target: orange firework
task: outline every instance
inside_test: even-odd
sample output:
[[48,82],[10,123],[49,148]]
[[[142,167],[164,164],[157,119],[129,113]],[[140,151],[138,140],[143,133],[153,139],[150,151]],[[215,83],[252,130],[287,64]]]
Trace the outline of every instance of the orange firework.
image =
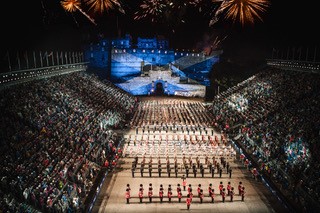
[[144,0],[140,6],[140,11],[135,12],[135,15],[134,20],[137,20],[149,17],[152,22],[156,21],[157,20],[163,20],[164,12],[168,9],[168,5],[166,0]]
[[81,4],[80,1],[76,0],[64,0],[60,2],[62,3],[61,4],[64,9],[69,12],[75,12],[77,10],[79,11],[84,15],[95,25],[96,25],[95,21],[87,14],[80,8]]
[[221,14],[225,14],[225,18],[233,20],[233,22],[239,21],[243,26],[247,23],[253,24],[254,23],[256,18],[262,21],[262,16],[261,18],[260,14],[265,12],[268,7],[269,7],[270,3],[268,0],[217,0],[212,1],[215,2],[221,2],[221,4],[217,10],[214,19],[217,20]]
[[125,13],[119,1],[117,0],[85,0],[86,4],[89,5],[90,9],[91,11],[91,9],[102,14],[104,11],[108,11],[109,9],[113,9],[117,8],[120,12]]

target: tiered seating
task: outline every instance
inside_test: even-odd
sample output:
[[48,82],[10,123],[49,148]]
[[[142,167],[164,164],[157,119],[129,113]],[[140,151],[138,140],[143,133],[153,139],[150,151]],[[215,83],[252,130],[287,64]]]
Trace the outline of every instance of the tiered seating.
[[237,140],[248,152],[252,154],[260,166],[261,171],[265,171],[272,175],[276,182],[281,183],[283,189],[287,189],[290,196],[297,200],[306,199],[306,195],[302,193],[303,190],[310,193],[308,200],[312,195],[319,203],[320,199],[320,188],[316,183],[320,175],[317,170],[319,167],[319,143],[315,143],[319,138],[319,123],[320,119],[319,108],[320,108],[319,101],[320,93],[318,89],[320,82],[320,76],[314,73],[292,72],[274,69],[275,68],[267,68],[246,81],[231,89],[223,93],[213,101],[213,106],[207,109],[214,112],[216,119],[216,124],[231,136],[237,136]]
[[[83,73],[74,73],[67,75],[59,76],[19,85],[1,91],[0,111],[2,120],[1,124],[1,164],[0,169],[1,191],[12,196],[16,199],[43,211],[56,211],[60,212],[73,211],[78,211],[84,208],[84,204],[93,184],[106,161],[113,161],[117,152],[118,138],[111,128],[118,128],[126,124],[128,118],[133,111],[136,101],[134,97],[107,82],[101,82],[97,77]],[[7,209],[5,202],[1,202],[1,209]]]

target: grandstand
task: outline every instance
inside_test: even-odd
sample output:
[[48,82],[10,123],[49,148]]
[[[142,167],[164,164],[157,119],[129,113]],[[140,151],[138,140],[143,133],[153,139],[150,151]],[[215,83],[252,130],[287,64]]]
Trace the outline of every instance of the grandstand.
[[[317,65],[303,66],[302,73],[297,63],[271,61],[254,75],[218,95],[209,103],[200,98],[190,98],[175,96],[149,96],[139,97],[131,94],[107,80],[102,80],[95,75],[86,72],[86,63],[80,61],[76,63],[13,72],[2,74],[1,83],[1,128],[0,207],[3,212],[173,212],[186,209],[185,200],[187,193],[183,191],[182,202],[179,204],[175,188],[177,183],[183,183],[181,178],[186,177],[188,184],[192,184],[194,197],[191,210],[199,212],[316,212],[319,207],[319,145],[317,141],[319,137],[319,92],[320,78]],[[229,201],[229,195],[224,203],[217,187],[222,180],[225,186],[230,181],[235,189],[236,194],[233,202]],[[162,183],[166,194],[169,183],[173,186],[173,197],[170,203],[166,195],[162,204],[157,193]],[[238,182],[242,182],[246,189],[245,201],[241,203],[241,198],[238,194]],[[211,182],[214,186],[216,195],[214,204],[208,195],[207,188]],[[138,202],[139,184],[143,184],[145,188],[143,203]],[[202,204],[196,192],[198,184],[202,185],[205,197]],[[147,192],[149,183],[153,183],[153,202],[149,203]],[[125,190],[129,182],[131,187],[130,203],[126,205]]]

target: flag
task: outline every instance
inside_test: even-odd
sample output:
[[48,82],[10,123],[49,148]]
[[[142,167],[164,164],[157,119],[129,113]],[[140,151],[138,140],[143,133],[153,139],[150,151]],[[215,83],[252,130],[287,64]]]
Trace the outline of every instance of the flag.
[[41,51],[40,52],[40,67],[43,67],[43,63],[42,59],[43,59]]
[[25,51],[24,54],[24,58],[26,62],[26,67],[28,70],[29,66],[29,63],[27,51]]
[[63,53],[62,50],[60,54],[61,64],[65,63],[63,61]]
[[47,50],[43,56],[43,59],[46,58],[46,66],[49,66],[48,55]]
[[20,58],[18,50],[17,52],[17,56],[18,70],[20,70],[21,69]]
[[9,52],[8,50],[3,58],[3,60],[7,59],[8,63],[8,66],[10,72],[11,70],[11,64]]
[[45,58],[47,58],[48,54],[47,55],[47,51],[46,51],[43,56],[43,60]]
[[36,58],[35,51],[33,51],[33,55],[34,67],[36,68],[37,67]]
[[274,53],[276,53],[276,50],[273,46],[272,50],[272,54],[271,58],[273,59],[274,57]]
[[65,54],[65,63],[68,64],[68,55],[66,51]]
[[57,65],[59,65],[59,52],[57,51],[56,53]]
[[302,49],[301,45],[297,50],[298,58],[299,62],[301,58]]
[[293,47],[292,50],[292,60],[295,60],[295,47]]

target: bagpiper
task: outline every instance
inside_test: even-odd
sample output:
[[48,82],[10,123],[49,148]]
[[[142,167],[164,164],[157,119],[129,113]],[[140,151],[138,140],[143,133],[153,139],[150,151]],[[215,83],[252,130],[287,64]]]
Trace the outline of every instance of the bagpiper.
[[190,208],[190,207],[192,200],[190,197],[189,193],[187,196],[186,202],[188,211]]

